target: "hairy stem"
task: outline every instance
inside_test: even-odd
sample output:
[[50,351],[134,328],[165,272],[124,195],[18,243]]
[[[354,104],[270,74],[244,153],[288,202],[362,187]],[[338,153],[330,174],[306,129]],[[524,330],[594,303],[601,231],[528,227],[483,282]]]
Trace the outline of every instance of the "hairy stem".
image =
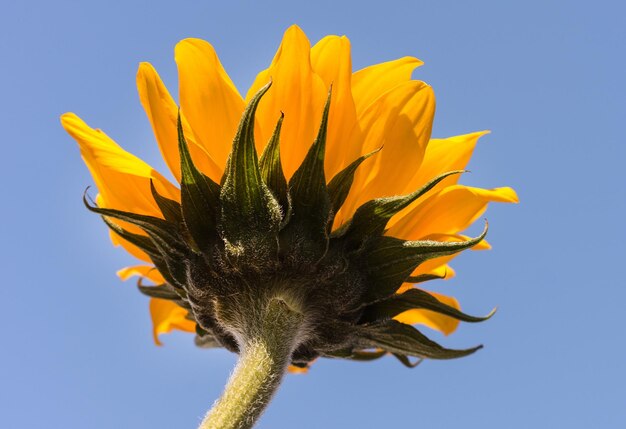
[[214,405],[200,425],[199,429],[247,429],[253,426],[268,404],[281,382],[303,324],[303,316],[289,307],[282,299],[275,298],[270,300],[253,325],[247,331],[242,346],[240,358],[221,397]]

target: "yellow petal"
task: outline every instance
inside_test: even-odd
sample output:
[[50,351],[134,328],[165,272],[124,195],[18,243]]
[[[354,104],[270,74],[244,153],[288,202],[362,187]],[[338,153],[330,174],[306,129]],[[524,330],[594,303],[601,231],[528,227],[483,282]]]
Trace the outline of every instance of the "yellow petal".
[[[448,335],[455,331],[459,324],[459,321],[451,317],[440,314],[432,311],[419,309],[412,309],[404,312],[393,318],[405,324],[421,324],[438,331],[446,335]],[[426,291],[434,297],[443,303],[460,310],[460,306],[458,302],[455,298],[434,292]]]
[[[329,114],[325,164],[326,177],[330,180],[336,173],[351,162],[359,155],[358,148],[348,148],[348,139],[353,128],[356,124],[356,110],[352,95],[352,70],[350,41],[346,36],[324,36],[311,50],[311,62],[314,72],[321,77],[326,87],[332,86],[332,100]],[[349,158],[352,153],[355,158]]]
[[299,27],[294,25],[285,32],[282,42],[269,68],[259,74],[247,94],[247,101],[264,85],[271,79],[274,84],[260,102],[256,116],[258,124],[256,135],[257,150],[261,150],[270,138],[281,111],[285,114],[281,135],[281,158],[285,174],[288,180],[300,165],[316,136],[320,123],[323,107],[327,94],[327,90],[321,78],[311,68],[309,40]]
[[352,81],[353,94],[357,112],[358,116],[372,103],[379,97],[396,86],[410,80],[413,70],[424,63],[418,59],[413,57],[404,57],[399,59],[370,66],[358,71],[354,73]]
[[[139,259],[146,262],[152,262],[149,256],[142,250],[138,247],[122,238],[112,230],[109,230],[110,239],[114,246],[121,246],[129,253]],[[143,235],[146,235],[141,229],[133,225],[117,220],[109,219],[115,222],[123,228],[131,232]],[[99,207],[105,207],[106,205],[101,194],[98,194],[95,199],[96,203]]]
[[382,146],[383,149],[362,165],[357,172],[352,189],[342,209],[338,214],[335,225],[339,225],[350,217],[358,206],[373,198],[403,194],[422,163],[425,149],[430,137],[435,106],[434,94],[431,87],[420,81],[410,81],[398,86],[377,99],[358,119],[359,128],[353,136],[351,144],[362,148],[361,153],[368,153]]
[[304,368],[293,365],[289,365],[288,368],[288,372],[294,374],[304,374],[308,373],[309,369],[309,367],[306,367]]
[[399,220],[389,228],[388,235],[416,241],[432,234],[456,234],[466,229],[484,213],[489,202],[498,202],[517,203],[518,199],[514,190],[507,187],[488,190],[460,185],[452,185],[431,196],[411,209]]
[[[413,276],[424,275],[431,275],[436,276],[443,280],[447,280],[456,276],[456,272],[449,265],[440,265],[435,268],[431,270],[420,270],[419,266],[412,274]],[[412,283],[403,283],[401,287],[395,293],[402,293],[416,286]]]
[[207,41],[189,38],[183,40],[176,45],[175,52],[175,59],[178,67],[179,83],[179,96],[181,109],[193,130],[197,140],[216,163],[219,168],[224,169],[241,116],[245,107],[243,99],[223,67],[213,47]]
[[[152,65],[144,62],[140,64],[137,74],[137,87],[141,103],[151,123],[155,136],[164,159],[176,179],[180,182],[180,159],[178,151],[178,134],[177,129],[178,107]],[[181,111],[181,118],[183,125],[183,130],[193,161],[200,170],[219,184],[223,171],[209,155],[199,143],[184,114]]]
[[[135,245],[127,241],[111,230],[109,230],[109,235],[112,243],[115,247],[120,246],[130,254],[135,257],[145,262],[152,263],[151,259],[145,252]],[[114,221],[118,224],[125,229],[131,232],[138,234],[145,235],[141,230],[133,225],[128,224],[120,221]]]
[[425,274],[429,274],[436,275],[442,278],[443,279],[449,279],[456,276],[456,274],[455,270],[451,267],[447,265],[443,265],[435,269],[428,273],[423,273]]
[[[410,184],[410,188],[414,190],[418,189],[432,179],[446,172],[465,169],[471,157],[478,139],[484,135],[489,133],[489,131],[483,131],[442,139],[431,139],[426,148],[423,161],[416,175]],[[430,193],[434,193],[435,191],[457,183],[461,175],[452,175],[440,182]]]
[[174,186],[155,170],[139,158],[127,152],[100,130],[91,128],[73,113],[67,113],[61,116],[61,122],[66,131],[78,142],[83,159],[90,171],[102,198],[102,202],[108,207],[146,215],[161,216],[160,210],[152,197],[150,189],[150,179],[154,182],[156,188],[161,194],[171,199],[178,199],[179,192]]
[[154,340],[157,345],[162,345],[159,339],[160,334],[168,333],[175,329],[187,332],[195,332],[195,322],[187,319],[188,311],[168,300],[150,298],[150,311],[153,324],[153,334]]
[[457,256],[460,254],[458,252],[457,254],[445,256],[428,260],[419,265],[413,272],[412,275],[416,276],[428,274],[432,274],[444,272],[446,280],[447,279],[451,278],[451,273],[449,273],[447,269],[445,270],[441,267],[449,267],[448,263]]
[[[161,213],[151,194],[150,187],[150,180],[152,180],[159,193],[171,199],[179,200],[179,192],[172,184],[155,170],[139,158],[125,151],[104,133],[100,130],[90,128],[87,124],[73,113],[67,113],[61,116],[61,123],[66,130],[78,143],[83,159],[90,171],[99,191],[96,201],[99,206],[154,216],[162,217]],[[142,251],[111,232],[111,239],[115,245],[122,245],[128,252],[142,260],[150,262],[149,257]],[[140,229],[135,226],[122,222],[116,222],[132,233],[143,234]]]
[[138,276],[142,278],[146,278],[155,284],[162,284],[166,283],[166,282],[158,270],[153,266],[141,265],[132,266],[123,268],[117,271],[117,275],[121,280],[125,281],[134,276]]

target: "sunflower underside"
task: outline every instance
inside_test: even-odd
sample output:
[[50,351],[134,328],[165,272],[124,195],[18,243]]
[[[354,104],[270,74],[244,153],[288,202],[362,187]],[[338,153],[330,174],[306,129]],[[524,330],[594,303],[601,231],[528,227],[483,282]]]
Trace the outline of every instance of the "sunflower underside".
[[[416,288],[396,293],[405,281],[418,282],[429,280],[435,276],[410,277],[419,264],[430,259],[454,254],[474,246],[484,238],[486,230],[476,238],[461,242],[409,241],[384,235],[388,221],[447,177],[463,171],[452,171],[438,176],[411,194],[370,200],[356,210],[351,220],[332,231],[334,217],[345,201],[359,166],[378,151],[361,156],[327,182],[324,172],[324,159],[330,98],[329,92],[318,134],[302,163],[288,182],[285,178],[280,157],[280,135],[283,118],[279,118],[273,135],[259,159],[254,144],[254,117],[259,102],[269,88],[269,83],[253,97],[243,114],[221,182],[217,183],[198,170],[191,157],[179,118],[178,145],[181,163],[180,202],[166,198],[151,184],[152,195],[162,214],[162,218],[100,207],[85,200],[88,209],[101,215],[110,229],[148,255],[166,282],[155,286],[139,285],[139,290],[150,297],[171,301],[188,311],[188,318],[196,323],[196,344],[201,347],[223,347],[238,353],[248,313],[277,295],[285,299],[306,315],[308,329],[292,356],[292,365],[305,367],[318,356],[369,361],[391,353],[407,366],[416,366],[408,357],[443,359],[462,357],[475,352],[480,346],[462,350],[447,349],[429,339],[412,326],[393,319],[410,309],[423,309],[468,322],[479,322],[489,317],[472,317]],[[144,234],[134,233],[120,226],[120,221],[139,227]]]

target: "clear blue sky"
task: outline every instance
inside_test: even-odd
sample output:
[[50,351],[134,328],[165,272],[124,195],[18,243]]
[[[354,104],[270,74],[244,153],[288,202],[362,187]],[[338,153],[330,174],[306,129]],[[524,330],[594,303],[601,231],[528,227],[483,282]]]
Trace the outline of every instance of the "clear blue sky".
[[355,68],[411,54],[427,62],[414,76],[433,85],[438,103],[434,135],[440,137],[489,128],[494,132],[480,141],[464,183],[486,187],[514,186],[523,203],[489,208],[491,252],[470,252],[455,260],[458,278],[437,284],[437,290],[458,296],[467,311],[482,314],[497,305],[500,312],[486,324],[462,326],[455,335],[440,340],[448,346],[487,345],[470,358],[444,362],[429,361],[411,371],[390,358],[367,364],[328,360],[318,361],[308,375],[288,377],[258,428],[451,428],[460,425],[469,428],[617,428],[626,425],[626,348],[623,311],[626,294],[624,277],[626,184],[623,172],[626,156],[624,136],[626,81],[624,7],[621,2],[539,1],[230,1],[38,1],[4,2],[0,15],[2,167],[0,171],[2,295],[0,362],[0,426],[4,429],[41,428],[193,428],[220,392],[235,360],[228,352],[195,349],[190,334],[164,336],[161,349],[152,344],[147,299],[115,277],[115,270],[133,261],[124,252],[109,245],[103,222],[83,208],[80,195],[92,181],[71,138],[60,128],[58,116],[71,109],[157,167],[163,165],[134,87],[137,63],[150,60],[173,91],[177,91],[173,47],[178,40],[190,36],[208,39],[216,48],[227,70],[242,92],[270,61],[285,28],[297,22],[314,42],[326,34],[346,34],[351,38]]

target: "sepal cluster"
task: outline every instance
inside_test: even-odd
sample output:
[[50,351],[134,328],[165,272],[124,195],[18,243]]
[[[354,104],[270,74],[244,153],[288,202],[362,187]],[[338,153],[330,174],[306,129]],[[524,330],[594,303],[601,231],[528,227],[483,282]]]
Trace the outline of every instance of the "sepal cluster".
[[[280,114],[273,134],[259,159],[254,138],[255,112],[263,96],[271,88],[271,81],[253,97],[244,111],[223,176],[219,184],[198,170],[191,157],[179,117],[178,142],[181,164],[180,202],[163,197],[151,183],[152,195],[163,217],[149,216],[96,206],[85,198],[87,208],[101,215],[111,230],[146,253],[165,280],[165,284],[153,286],[138,285],[141,292],[155,298],[170,300],[188,310],[188,316],[197,326],[196,344],[201,347],[223,347],[238,353],[254,328],[253,323],[273,299],[280,299],[304,317],[303,328],[291,358],[292,365],[305,367],[318,356],[370,361],[390,352],[408,367],[416,366],[408,357],[442,359],[462,357],[475,352],[480,346],[462,350],[447,349],[429,339],[415,328],[393,319],[406,310],[423,309],[467,322],[480,322],[492,316],[472,317],[417,288],[397,293],[403,283],[430,280],[433,276],[411,277],[412,272],[425,261],[469,249],[485,238],[487,227],[478,237],[461,242],[409,241],[385,235],[389,220],[449,176],[464,171],[452,171],[439,176],[411,194],[370,200],[359,207],[350,221],[332,231],[335,216],[346,200],[359,167],[382,148],[358,158],[328,181],[324,175],[324,160],[331,91],[326,102],[318,134],[300,166],[289,180],[284,176],[280,155],[280,136],[284,114]],[[129,224],[139,228],[143,233],[131,232]]]

